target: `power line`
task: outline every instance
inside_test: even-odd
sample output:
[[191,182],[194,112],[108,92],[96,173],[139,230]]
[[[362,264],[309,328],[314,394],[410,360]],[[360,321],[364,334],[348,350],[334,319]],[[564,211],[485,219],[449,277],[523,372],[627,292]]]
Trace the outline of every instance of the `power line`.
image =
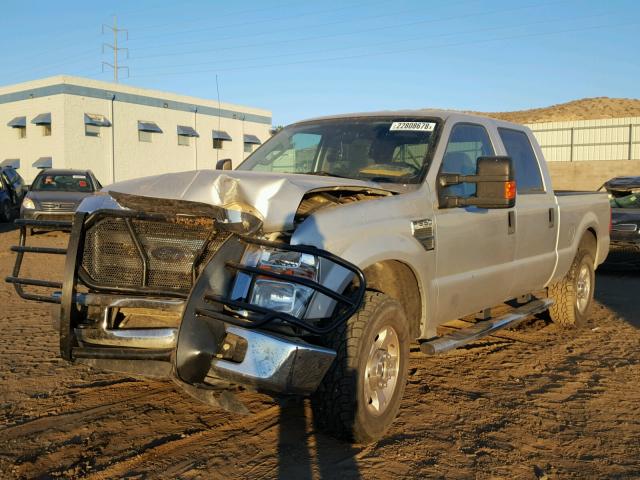
[[[227,47],[218,48],[211,50],[190,51],[175,53],[162,54],[133,57],[133,59],[140,59],[166,57],[179,55],[181,56],[193,53],[202,53],[243,48],[258,47],[269,45],[297,43],[302,41],[322,39],[357,35],[363,33],[421,25],[457,20],[474,17],[488,16],[507,12],[539,7],[549,5],[555,5],[561,3],[565,3],[570,0],[558,0],[539,3],[523,5],[505,9],[500,9],[479,13],[474,13],[436,18],[425,18],[402,23],[389,24],[357,30],[351,30],[346,32],[332,33],[302,37],[291,39],[270,41]],[[156,48],[161,48],[165,46],[181,46],[202,43],[202,41],[192,41],[161,45],[157,45]],[[341,23],[348,23],[352,20],[346,20],[326,24],[318,26],[334,25]],[[220,37],[215,40],[233,39],[238,38],[235,36],[228,36],[224,37]],[[266,35],[265,34],[245,35],[242,38],[256,37]],[[381,15],[381,17],[386,17],[389,15]]]
[[[379,42],[369,42],[365,45],[357,45],[341,46],[333,48],[325,48],[314,50],[309,50],[265,56],[237,59],[224,61],[218,60],[172,65],[180,68],[210,65],[217,65],[232,62],[244,62],[311,54],[360,48],[403,43],[421,39],[428,40],[441,37],[448,37],[489,32],[493,31],[517,29],[542,24],[547,24],[557,22],[561,22],[583,20],[596,17],[600,18],[613,15],[610,13],[598,13],[579,17],[548,19],[538,21],[519,24],[484,28],[480,29],[459,31],[436,34],[423,34],[396,40],[386,40]],[[161,66],[152,66],[147,68],[143,67],[138,68],[139,71],[157,70],[165,67]]]
[[[444,21],[472,16],[484,15],[513,10],[513,9],[501,9],[496,11],[465,15],[461,17],[457,16],[432,19],[431,18],[416,22],[392,24],[355,31],[344,32],[340,33],[319,35],[294,39],[271,41],[250,44],[225,48],[225,49],[246,48],[257,46],[287,43],[300,40],[307,40],[329,38],[337,36],[351,35],[384,29],[403,27],[417,24]],[[276,33],[323,28],[343,24],[348,24],[353,22],[353,18],[348,18],[340,20],[301,26],[290,28],[279,28]],[[240,36],[244,39],[262,37],[274,34],[273,30],[251,34],[236,34],[219,37],[213,39],[217,42],[221,40],[236,40]],[[203,44],[203,40],[190,40],[192,41],[175,42],[163,44],[156,44],[142,45],[143,48],[158,48],[182,46]],[[390,13],[380,14],[360,17],[356,20],[370,20],[380,18],[389,19]],[[164,56],[181,55],[185,52],[150,55],[135,58],[154,58]],[[463,0],[453,3],[446,4],[448,7],[463,4],[472,3],[476,3],[480,0]],[[407,10],[399,12],[400,14],[409,13],[415,13],[415,10]],[[570,0],[558,0],[550,3],[562,3]],[[198,52],[186,52],[189,53],[202,53],[203,49]],[[524,7],[516,7],[515,9],[519,9]]]
[[[236,15],[240,15],[248,13],[255,13],[265,11],[272,11],[283,6],[294,4],[299,5],[299,0],[295,0],[279,4],[277,7],[272,6],[258,9],[256,8],[227,12],[215,12],[215,17],[218,18],[226,17]],[[211,18],[205,15],[204,17],[200,14],[195,20],[191,18],[180,21],[168,23],[151,25],[144,25],[140,27],[136,26],[136,30],[149,30],[157,28],[163,28],[169,26],[173,26],[187,23],[191,24],[193,23],[210,22]],[[184,8],[184,1],[180,3],[180,7]],[[148,12],[148,9],[144,10]]]
[[102,25],[102,33],[105,34],[105,28],[112,31],[114,39],[112,44],[103,43],[102,49],[103,55],[105,47],[112,49],[114,59],[112,64],[108,62],[102,61],[102,68],[104,72],[104,65],[113,68],[114,82],[118,84],[118,75],[120,69],[125,69],[127,72],[127,76],[129,76],[129,66],[119,66],[118,61],[118,56],[120,51],[126,51],[128,59],[129,53],[128,48],[118,48],[118,41],[119,33],[124,32],[126,35],[126,39],[128,40],[128,29],[121,29],[117,27],[117,19],[115,15],[113,17],[113,27],[105,24]]
[[[414,48],[389,50],[380,52],[372,52],[360,54],[303,60],[292,62],[288,62],[221,69],[212,69],[172,72],[163,72],[162,76],[218,72],[231,71],[237,71],[286,66],[345,60],[349,60],[377,56],[382,56],[408,52],[420,51],[424,52],[426,47],[422,46]],[[640,22],[631,22],[618,24],[598,25],[580,28],[560,30],[549,32],[516,35],[482,40],[441,44],[430,44],[428,48],[441,48],[488,43],[505,40],[554,35],[559,34],[613,27],[622,27],[640,24]],[[158,73],[149,74],[135,75],[134,78],[157,76]]]
[[[291,15],[267,18],[263,18],[246,22],[202,27],[201,28],[147,35],[136,37],[136,40],[144,40],[146,39],[188,34],[203,32],[214,30],[218,30],[222,28],[228,29],[265,23],[272,23],[276,21],[289,21],[297,18],[334,12],[350,9],[363,5],[371,6],[373,4],[386,3],[387,0],[380,0],[372,1],[370,0],[336,8],[322,10]],[[353,21],[351,19],[346,21]]]

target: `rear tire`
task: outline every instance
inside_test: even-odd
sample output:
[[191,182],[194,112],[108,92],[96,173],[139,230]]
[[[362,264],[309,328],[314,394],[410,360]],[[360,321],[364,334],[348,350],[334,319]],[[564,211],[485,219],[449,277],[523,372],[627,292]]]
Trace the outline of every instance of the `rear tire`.
[[577,254],[568,272],[562,280],[549,287],[549,297],[555,301],[554,305],[548,310],[552,321],[563,327],[571,328],[583,325],[588,318],[593,301],[595,282],[594,261],[589,250],[579,249]]
[[318,389],[312,396],[314,420],[317,427],[338,437],[359,443],[368,443],[381,437],[396,417],[407,379],[409,348],[409,329],[404,310],[399,302],[382,293],[370,291],[366,293],[364,304],[359,311],[331,334],[327,346],[336,350],[337,356]]

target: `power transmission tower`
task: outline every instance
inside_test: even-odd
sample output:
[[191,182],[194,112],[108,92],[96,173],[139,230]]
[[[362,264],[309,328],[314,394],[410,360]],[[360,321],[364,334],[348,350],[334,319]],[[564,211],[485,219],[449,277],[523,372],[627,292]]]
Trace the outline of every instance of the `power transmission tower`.
[[102,71],[104,72],[105,65],[113,69],[114,77],[114,82],[118,82],[119,69],[123,69],[127,71],[127,78],[129,75],[129,66],[120,66],[118,60],[118,55],[120,51],[126,51],[127,60],[129,57],[129,52],[128,48],[118,48],[118,41],[119,33],[124,32],[126,36],[126,40],[128,40],[128,30],[119,28],[117,26],[117,19],[115,15],[113,17],[113,26],[102,24],[102,34],[105,34],[105,29],[110,29],[113,33],[113,44],[102,43],[102,53],[105,54],[105,47],[110,48],[113,52],[113,58],[114,56],[113,64],[108,62],[102,61]]

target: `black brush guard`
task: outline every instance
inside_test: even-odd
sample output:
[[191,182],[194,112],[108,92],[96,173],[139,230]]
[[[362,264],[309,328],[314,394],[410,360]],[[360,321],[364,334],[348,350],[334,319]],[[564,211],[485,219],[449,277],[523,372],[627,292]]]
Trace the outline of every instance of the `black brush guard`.
[[[106,217],[124,219],[128,222],[134,219],[158,221],[167,221],[171,215],[149,214],[124,210],[101,210],[91,213],[77,212],[72,222],[19,219],[15,222],[20,228],[19,245],[10,248],[17,254],[13,272],[5,281],[13,284],[18,295],[27,300],[60,304],[60,348],[62,357],[70,361],[74,358],[156,360],[170,361],[173,352],[132,348],[108,348],[80,347],[74,333],[75,327],[84,320],[82,307],[76,302],[78,287],[96,294],[147,296],[188,299],[192,293],[201,297],[195,302],[189,302],[196,308],[186,308],[185,313],[250,329],[263,329],[274,323],[288,324],[300,333],[294,335],[323,335],[335,329],[355,313],[363,302],[366,286],[364,274],[358,267],[326,251],[309,246],[297,246],[263,240],[232,233],[224,244],[234,244],[225,250],[235,252],[232,256],[213,262],[223,267],[219,275],[221,288],[207,291],[195,287],[191,293],[172,289],[160,289],[107,286],[95,284],[82,266],[83,249],[86,230],[100,220]],[[239,270],[250,276],[252,285],[258,276],[299,284],[335,301],[332,315],[311,321],[251,304],[244,299],[232,299],[228,296],[233,279]],[[314,255],[334,263],[352,273],[355,281],[348,294],[338,293],[313,280],[295,275],[283,274],[243,265],[239,261],[247,244],[253,244]],[[59,282],[21,277],[20,273],[24,257],[26,253],[67,255],[64,272],[64,282]],[[27,228],[39,228],[71,230],[67,249],[27,246]],[[50,296],[26,291],[25,286],[45,287],[52,290]],[[145,272],[147,265],[141,251]],[[140,240],[134,238],[135,245],[140,245]],[[194,286],[196,277],[194,270]]]

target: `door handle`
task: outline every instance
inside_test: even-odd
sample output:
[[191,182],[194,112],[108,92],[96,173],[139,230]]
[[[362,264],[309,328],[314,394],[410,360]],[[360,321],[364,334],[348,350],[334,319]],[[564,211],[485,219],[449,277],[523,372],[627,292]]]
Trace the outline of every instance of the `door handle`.
[[514,234],[516,230],[516,221],[515,212],[516,211],[512,210],[508,212],[508,234]]
[[555,224],[555,208],[551,207],[553,208],[549,208],[548,213],[549,224],[549,228],[554,228]]

